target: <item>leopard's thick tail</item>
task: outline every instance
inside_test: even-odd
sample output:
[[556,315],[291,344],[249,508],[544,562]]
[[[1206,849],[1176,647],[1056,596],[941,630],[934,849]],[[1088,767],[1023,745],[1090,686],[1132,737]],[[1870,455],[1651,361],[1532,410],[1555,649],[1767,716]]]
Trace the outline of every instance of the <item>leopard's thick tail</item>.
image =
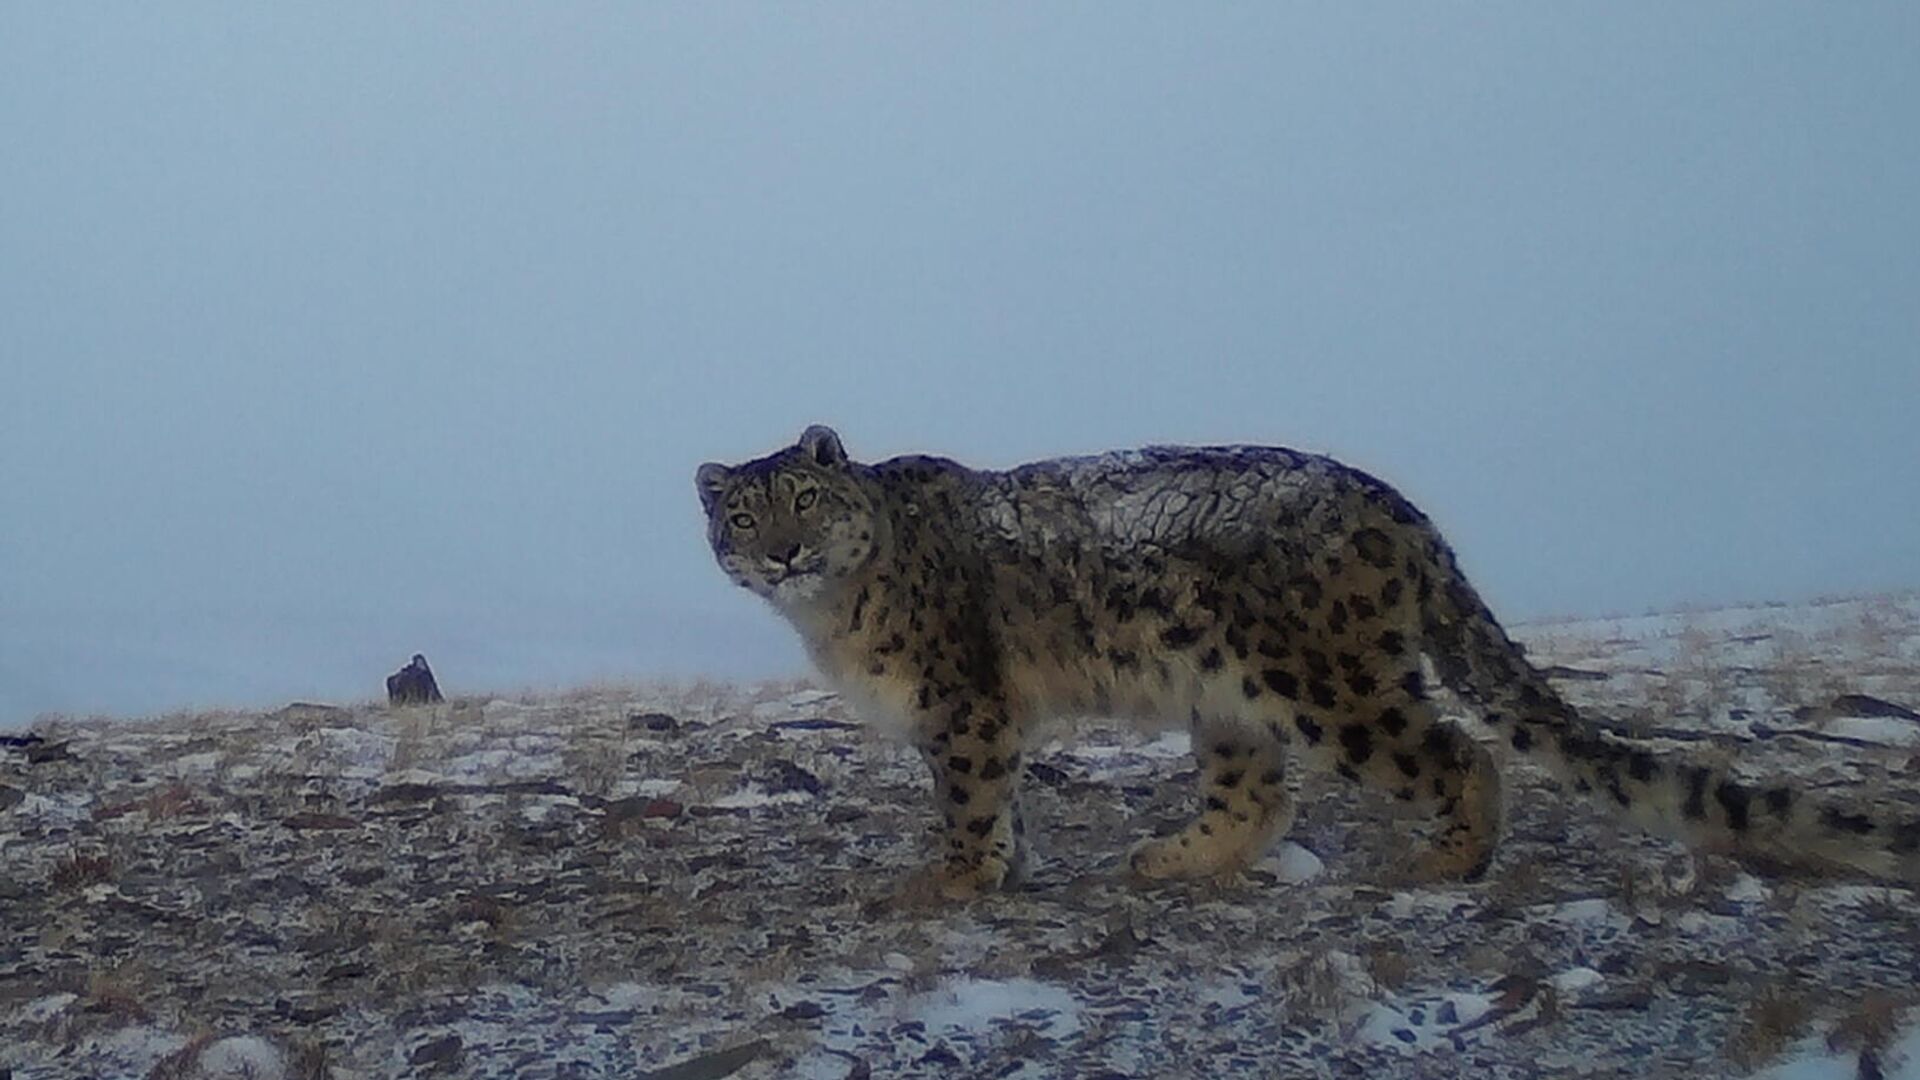
[[1449,581],[1434,584],[1422,614],[1430,655],[1443,682],[1482,711],[1482,719],[1515,749],[1540,762],[1580,792],[1593,795],[1624,818],[1648,830],[1680,839],[1695,847],[1729,854],[1762,867],[1796,866],[1843,875],[1920,885],[1920,810],[1865,806],[1807,793],[1792,781],[1742,782],[1727,768],[1652,749],[1602,728],[1567,703],[1506,633],[1456,567]]

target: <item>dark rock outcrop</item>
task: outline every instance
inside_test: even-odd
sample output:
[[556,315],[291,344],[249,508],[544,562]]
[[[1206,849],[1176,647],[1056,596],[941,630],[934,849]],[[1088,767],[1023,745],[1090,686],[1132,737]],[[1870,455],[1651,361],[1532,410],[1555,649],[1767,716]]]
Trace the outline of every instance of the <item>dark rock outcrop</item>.
[[407,665],[388,678],[386,682],[390,705],[441,703],[444,699],[424,655],[416,653]]

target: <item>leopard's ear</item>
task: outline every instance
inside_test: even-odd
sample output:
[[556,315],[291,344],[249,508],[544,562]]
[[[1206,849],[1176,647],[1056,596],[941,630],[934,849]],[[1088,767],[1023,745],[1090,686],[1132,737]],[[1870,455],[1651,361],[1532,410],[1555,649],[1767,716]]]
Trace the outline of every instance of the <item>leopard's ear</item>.
[[812,425],[801,435],[798,445],[810,461],[823,467],[837,468],[846,464],[847,456],[839,437],[831,428],[824,425]]
[[701,464],[696,473],[696,485],[703,507],[710,513],[725,491],[731,476],[731,470],[725,466],[714,462]]

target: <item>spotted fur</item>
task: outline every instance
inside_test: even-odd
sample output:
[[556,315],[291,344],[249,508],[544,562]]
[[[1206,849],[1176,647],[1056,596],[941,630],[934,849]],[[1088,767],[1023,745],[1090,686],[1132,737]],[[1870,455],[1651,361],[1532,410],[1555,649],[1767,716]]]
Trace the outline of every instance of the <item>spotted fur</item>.
[[870,465],[851,462],[832,430],[813,426],[791,447],[739,466],[703,465],[696,476],[717,561],[735,582],[766,598],[797,628],[818,668],[870,712],[903,722],[929,765],[946,828],[939,877],[949,895],[999,888],[1018,869],[1022,829],[1016,794],[1027,737],[1047,716],[1096,714],[1189,724],[1201,770],[1200,813],[1184,829],[1136,848],[1130,865],[1149,879],[1228,874],[1255,860],[1291,823],[1287,763],[1296,758],[1379,788],[1433,816],[1435,845],[1424,859],[1431,873],[1473,878],[1487,869],[1501,822],[1500,772],[1485,739],[1470,738],[1438,712],[1429,672],[1474,712],[1482,730],[1638,824],[1734,854],[1851,868],[1884,879],[1920,881],[1920,824],[1823,803],[1780,783],[1750,787],[1720,769],[1654,753],[1582,718],[1529,662],[1472,589],[1434,525],[1388,485],[1326,457],[1269,447],[1153,448],[982,472],[935,457],[902,457]]

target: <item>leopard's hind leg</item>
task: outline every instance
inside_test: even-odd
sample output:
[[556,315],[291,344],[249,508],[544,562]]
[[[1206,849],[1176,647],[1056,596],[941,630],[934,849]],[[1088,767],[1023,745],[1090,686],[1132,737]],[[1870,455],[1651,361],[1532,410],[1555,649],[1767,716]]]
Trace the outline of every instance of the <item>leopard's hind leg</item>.
[[1193,722],[1193,750],[1200,766],[1200,813],[1175,834],[1145,841],[1132,851],[1129,861],[1132,871],[1147,879],[1191,878],[1232,875],[1252,864],[1290,827],[1295,807],[1286,785],[1287,738],[1283,726],[1232,716],[1201,716]]

